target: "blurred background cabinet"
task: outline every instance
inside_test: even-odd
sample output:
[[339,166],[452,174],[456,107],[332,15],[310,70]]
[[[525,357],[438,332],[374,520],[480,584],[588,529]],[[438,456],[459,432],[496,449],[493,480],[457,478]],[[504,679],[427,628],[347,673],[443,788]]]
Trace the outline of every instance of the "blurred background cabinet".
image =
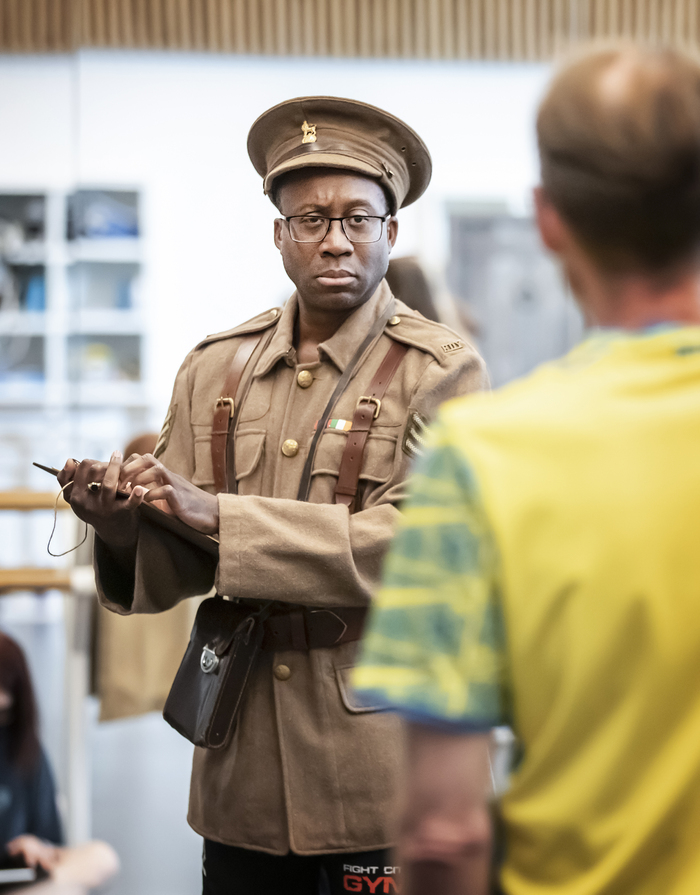
[[583,320],[564,282],[559,268],[541,244],[534,220],[509,214],[507,209],[462,203],[448,206],[450,226],[450,258],[448,276],[451,290],[458,300],[465,303],[477,326],[479,347],[487,363],[493,387],[497,387],[530,372],[539,364],[560,357],[581,340],[584,328]]
[[147,427],[152,392],[146,371],[147,329],[142,300],[143,248],[138,191],[90,188],[71,192],[13,192],[0,190],[0,488],[49,485],[29,464],[32,459],[60,467],[67,456],[106,458],[113,449],[122,448],[134,432]]

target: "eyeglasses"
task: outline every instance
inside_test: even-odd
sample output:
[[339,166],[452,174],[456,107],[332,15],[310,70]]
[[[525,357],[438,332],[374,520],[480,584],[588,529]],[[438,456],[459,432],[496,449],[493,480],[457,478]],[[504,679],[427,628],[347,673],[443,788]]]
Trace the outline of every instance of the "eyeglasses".
[[299,243],[322,243],[328,234],[333,221],[340,221],[342,232],[349,241],[354,244],[362,244],[378,242],[383,232],[383,224],[390,215],[383,216],[365,215],[355,215],[341,218],[316,215],[298,215],[285,217],[292,240]]

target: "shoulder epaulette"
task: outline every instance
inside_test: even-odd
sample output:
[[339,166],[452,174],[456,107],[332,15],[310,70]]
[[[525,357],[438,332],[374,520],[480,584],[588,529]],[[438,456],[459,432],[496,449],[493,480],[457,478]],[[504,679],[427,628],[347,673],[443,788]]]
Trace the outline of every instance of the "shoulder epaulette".
[[281,308],[273,308],[227,331],[210,335],[200,342],[195,348],[195,351],[208,344],[237,336],[260,331],[268,328],[274,324],[279,320],[281,313]]
[[401,302],[397,301],[397,314],[389,319],[385,332],[397,341],[402,342],[430,354],[440,363],[446,363],[450,355],[459,352],[472,352],[473,348],[465,339],[446,326],[428,319]]

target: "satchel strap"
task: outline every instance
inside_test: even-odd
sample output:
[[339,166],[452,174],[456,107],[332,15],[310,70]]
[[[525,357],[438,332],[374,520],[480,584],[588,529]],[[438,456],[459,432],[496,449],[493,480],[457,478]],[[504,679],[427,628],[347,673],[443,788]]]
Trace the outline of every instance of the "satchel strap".
[[369,394],[359,398],[354,414],[351,427],[340,464],[339,475],[335,490],[335,502],[352,508],[356,496],[365,446],[371,427],[381,411],[381,401],[400,364],[408,350],[408,346],[398,342],[393,342],[374,376],[369,388]]
[[221,397],[216,400],[213,420],[211,446],[211,453],[214,481],[216,492],[228,492],[227,448],[230,428],[236,410],[235,399],[242,376],[246,366],[262,337],[262,333],[253,333],[243,336],[229,368]]

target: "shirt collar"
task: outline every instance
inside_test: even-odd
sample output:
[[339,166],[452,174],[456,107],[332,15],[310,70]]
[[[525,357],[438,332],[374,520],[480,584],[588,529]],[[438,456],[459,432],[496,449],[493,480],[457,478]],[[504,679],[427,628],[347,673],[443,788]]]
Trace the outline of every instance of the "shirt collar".
[[[334,334],[319,346],[319,352],[322,352],[343,372],[374,323],[384,311],[391,295],[388,284],[382,280],[372,297],[349,316]],[[295,292],[286,303],[281,314],[274,334],[259,360],[254,375],[258,377],[266,375],[280,359],[285,358],[296,364],[296,351],[294,347],[294,328],[298,311],[298,294]]]

